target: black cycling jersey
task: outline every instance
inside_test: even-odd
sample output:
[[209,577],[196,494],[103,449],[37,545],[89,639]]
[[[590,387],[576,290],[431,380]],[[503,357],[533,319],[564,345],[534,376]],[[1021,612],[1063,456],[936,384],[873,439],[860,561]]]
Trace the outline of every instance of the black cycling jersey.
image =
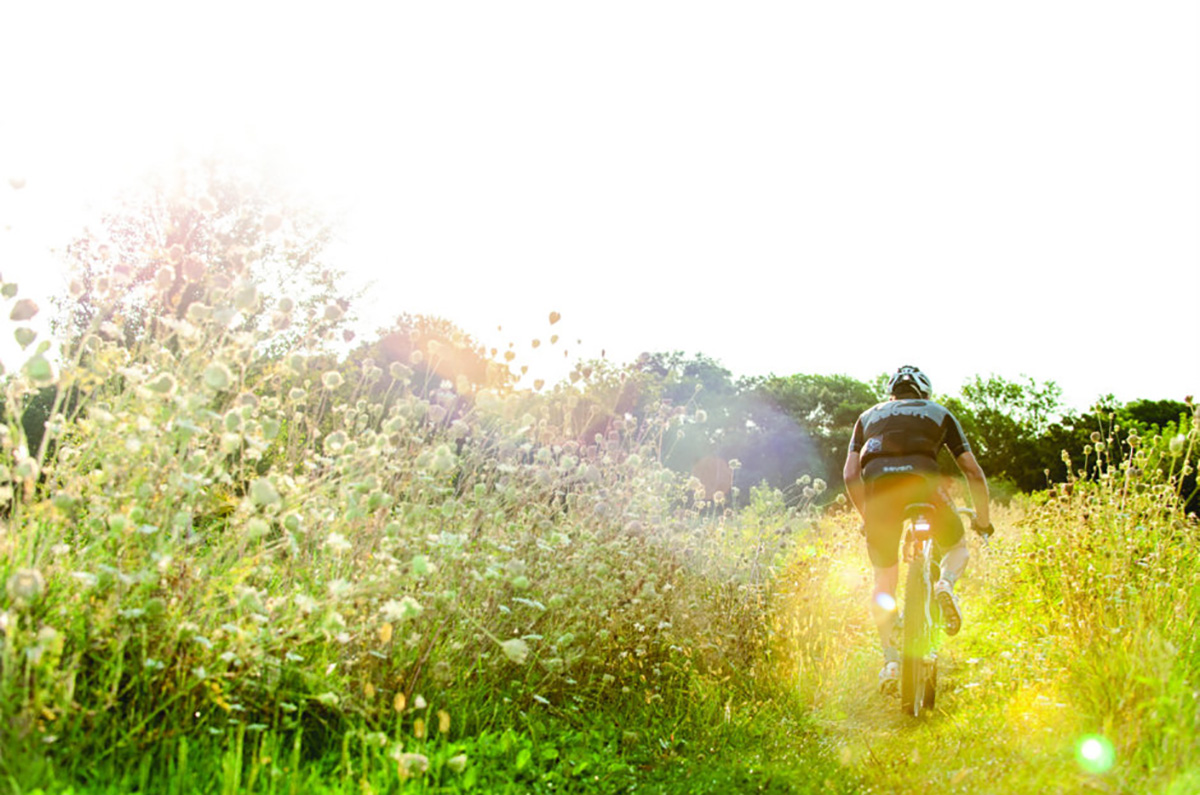
[[958,420],[946,408],[932,401],[921,399],[902,399],[883,402],[862,413],[856,422],[848,452],[859,452],[863,480],[868,481],[883,475],[897,473],[937,473],[936,458],[944,444],[956,458],[970,449]]

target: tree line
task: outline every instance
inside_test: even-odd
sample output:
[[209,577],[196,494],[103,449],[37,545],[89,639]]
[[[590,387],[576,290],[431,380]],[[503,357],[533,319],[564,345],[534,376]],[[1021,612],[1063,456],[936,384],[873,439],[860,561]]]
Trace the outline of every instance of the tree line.
[[[186,288],[190,270],[204,270],[207,279],[238,291],[239,315],[228,318],[230,332],[274,327],[272,354],[286,356],[290,342],[327,341],[329,365],[343,368],[350,384],[375,364],[383,371],[371,389],[388,390],[391,364],[399,363],[417,384],[469,393],[480,388],[512,390],[522,383],[511,367],[512,351],[486,350],[449,320],[406,314],[341,356],[334,349],[355,340],[346,323],[353,315],[352,301],[338,294],[345,273],[322,260],[331,233],[317,215],[235,169],[205,161],[122,203],[66,248],[72,288],[56,301],[54,327],[66,355],[74,357],[89,334],[132,340],[140,327],[167,322],[185,333],[188,322],[211,310]],[[660,455],[670,468],[696,475],[710,495],[721,490],[727,498],[764,483],[797,500],[816,478],[827,484],[822,499],[831,500],[841,492],[841,470],[851,432],[860,413],[886,397],[886,373],[866,383],[845,375],[801,374],[735,378],[721,363],[703,353],[649,352],[622,366],[603,360],[578,363],[570,378],[548,389],[578,392],[577,425],[582,437],[601,433],[615,417],[656,417],[664,404],[673,407],[677,415]],[[1126,444],[1131,435],[1180,430],[1194,416],[1191,401],[1142,399],[1123,404],[1107,395],[1084,413],[1065,408],[1056,383],[977,375],[955,395],[934,396],[958,417],[997,495],[1037,491],[1066,479],[1069,470],[1095,474],[1097,446]],[[33,398],[22,418],[32,441],[38,438],[55,398],[52,386]],[[147,294],[166,291],[171,317],[149,316]],[[947,475],[957,472],[947,453],[942,464]],[[106,296],[104,317],[95,310],[100,295]],[[1195,490],[1193,472],[1184,492]]]

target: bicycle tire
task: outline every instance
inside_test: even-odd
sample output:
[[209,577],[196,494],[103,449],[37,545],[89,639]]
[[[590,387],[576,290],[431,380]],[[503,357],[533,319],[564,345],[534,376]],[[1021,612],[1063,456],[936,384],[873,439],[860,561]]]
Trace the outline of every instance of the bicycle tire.
[[943,616],[940,604],[932,594],[932,584],[937,582],[941,576],[940,566],[937,561],[933,559],[930,563],[930,573],[929,577],[930,587],[929,613],[931,618],[928,640],[930,652],[925,659],[932,661],[923,665],[926,671],[924,691],[923,711],[928,712],[933,710],[935,706],[938,675],[938,658],[934,651],[941,639],[940,631],[943,626]]
[[926,678],[924,691],[923,710],[927,712],[933,710],[935,706],[937,681],[938,675],[936,656],[931,663],[925,665],[926,673]]
[[929,545],[920,545],[913,560],[909,563],[906,581],[904,625],[901,670],[901,709],[903,713],[918,717],[930,698],[927,693],[928,673],[925,659],[931,650],[932,628],[932,616],[929,608],[933,604]]

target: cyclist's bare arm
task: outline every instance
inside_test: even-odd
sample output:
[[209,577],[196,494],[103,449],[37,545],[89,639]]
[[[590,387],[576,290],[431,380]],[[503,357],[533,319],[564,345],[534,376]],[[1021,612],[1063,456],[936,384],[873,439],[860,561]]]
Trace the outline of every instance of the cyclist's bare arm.
[[990,527],[989,491],[985,474],[972,452],[967,451],[957,457],[956,461],[967,480],[975,512],[974,522],[978,527]]
[[861,475],[861,467],[860,454],[856,451],[851,451],[847,455],[843,471],[843,478],[849,498],[861,516],[865,518],[865,488]]

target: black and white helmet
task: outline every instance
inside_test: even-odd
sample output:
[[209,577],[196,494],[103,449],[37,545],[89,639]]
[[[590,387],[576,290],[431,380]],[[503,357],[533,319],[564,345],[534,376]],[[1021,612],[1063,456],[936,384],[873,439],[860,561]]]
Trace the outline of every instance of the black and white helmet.
[[896,397],[902,396],[898,392],[905,393],[916,393],[916,398],[929,399],[932,395],[932,386],[930,378],[916,367],[906,365],[899,368],[890,378],[888,382],[889,392]]

